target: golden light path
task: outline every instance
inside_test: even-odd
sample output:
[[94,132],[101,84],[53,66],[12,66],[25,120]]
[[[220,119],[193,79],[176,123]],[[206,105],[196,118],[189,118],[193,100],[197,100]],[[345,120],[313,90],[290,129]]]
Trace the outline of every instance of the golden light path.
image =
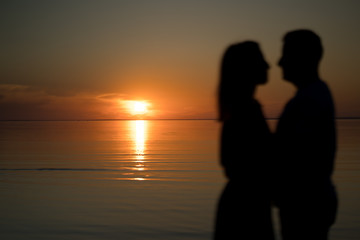
[[[135,158],[135,162],[136,164],[133,170],[140,171],[145,171],[146,169],[144,164],[145,160],[146,143],[147,133],[147,122],[144,120],[136,120],[132,122],[133,126],[132,125],[133,134],[134,146]],[[145,178],[137,177],[132,179],[134,180],[145,180]]]
[[144,120],[135,120],[134,123],[135,125],[133,129],[135,130],[135,137],[134,139],[135,145],[136,159],[139,160],[143,160],[144,158],[145,151],[146,133],[146,126],[147,128],[146,121]]

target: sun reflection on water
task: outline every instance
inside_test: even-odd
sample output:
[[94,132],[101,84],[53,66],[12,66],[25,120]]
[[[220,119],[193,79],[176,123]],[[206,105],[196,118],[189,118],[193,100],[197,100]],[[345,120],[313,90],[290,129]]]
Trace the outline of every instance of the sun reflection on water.
[[136,159],[139,160],[144,160],[145,158],[145,150],[146,134],[147,126],[146,121],[142,120],[136,120],[134,123],[133,131],[135,132],[134,140],[135,144],[135,149]]
[[[144,164],[145,162],[146,145],[147,133],[147,122],[144,120],[137,120],[132,122],[132,126],[134,150],[134,164],[136,165],[131,169],[138,172],[142,172],[146,170],[146,168]],[[140,177],[136,177],[132,179],[135,180],[145,180],[144,178]]]

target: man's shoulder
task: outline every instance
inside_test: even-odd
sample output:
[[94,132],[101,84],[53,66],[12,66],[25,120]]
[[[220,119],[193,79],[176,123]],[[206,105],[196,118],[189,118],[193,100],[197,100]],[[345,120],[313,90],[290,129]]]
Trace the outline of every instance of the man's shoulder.
[[298,108],[303,110],[306,115],[316,116],[320,114],[324,114],[326,112],[333,113],[334,107],[333,101],[330,90],[325,82],[321,81],[318,81],[309,86],[305,89],[299,90],[295,97],[292,100],[292,105]]
[[319,103],[325,103],[328,101],[332,102],[332,98],[330,90],[326,83],[324,81],[318,80],[320,81],[315,82],[303,89],[298,90],[298,91],[294,98],[293,97],[294,101],[302,101],[312,103],[314,104]]
[[316,95],[323,94],[331,94],[330,91],[329,87],[328,87],[327,83],[321,80],[318,81],[311,86],[310,87],[310,91],[314,92]]

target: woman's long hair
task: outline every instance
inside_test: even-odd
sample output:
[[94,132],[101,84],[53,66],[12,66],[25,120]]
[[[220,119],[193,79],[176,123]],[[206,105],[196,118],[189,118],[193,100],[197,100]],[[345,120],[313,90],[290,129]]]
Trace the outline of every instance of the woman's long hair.
[[258,73],[261,72],[262,67],[266,64],[266,69],[269,67],[263,58],[259,45],[255,42],[251,41],[247,41],[229,46],[225,52],[221,63],[220,80],[218,91],[218,102],[219,120],[223,121],[235,115],[239,108],[239,104],[245,100],[251,100],[255,87],[257,84],[266,82],[266,78],[260,77]]

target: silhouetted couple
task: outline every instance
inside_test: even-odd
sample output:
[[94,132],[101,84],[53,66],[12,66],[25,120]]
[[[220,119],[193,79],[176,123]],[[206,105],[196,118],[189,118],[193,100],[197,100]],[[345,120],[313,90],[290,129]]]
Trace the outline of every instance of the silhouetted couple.
[[310,30],[297,30],[286,34],[284,38],[283,53],[278,65],[283,69],[283,78],[296,86],[298,92],[287,104],[279,120],[275,133],[270,132],[259,104],[254,98],[256,85],[266,83],[268,66],[257,43],[249,41],[231,45],[226,51],[222,61],[219,92],[219,119],[223,123],[221,137],[221,160],[228,182],[220,198],[217,212],[214,239],[218,240],[235,239],[274,239],[271,207],[276,206],[279,210],[282,240],[326,240],[331,226],[335,220],[337,205],[336,193],[331,180],[333,170],[336,142],[333,101],[327,85],[319,78],[318,67],[323,51],[320,38]]

